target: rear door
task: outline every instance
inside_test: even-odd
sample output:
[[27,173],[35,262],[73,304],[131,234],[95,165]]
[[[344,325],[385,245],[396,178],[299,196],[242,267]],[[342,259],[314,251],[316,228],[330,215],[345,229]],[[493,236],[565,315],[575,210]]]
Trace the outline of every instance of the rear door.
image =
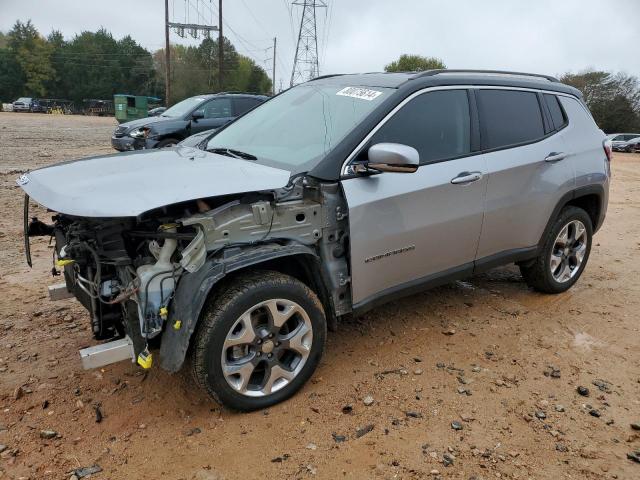
[[238,117],[251,110],[262,103],[262,100],[254,97],[233,97],[234,111],[234,116]]
[[197,121],[193,120],[191,123],[191,133],[197,133],[202,131],[221,127],[233,119],[233,105],[230,97],[225,97],[221,98],[216,98],[208,101],[197,110],[203,112],[204,118],[198,119]]
[[[489,174],[487,189],[485,218],[478,250],[478,267],[491,266],[492,262],[500,263],[506,256],[525,255],[537,245],[555,207],[563,195],[575,187],[575,175],[571,161],[567,160],[572,154],[562,136],[562,130],[566,124],[564,114],[560,108],[555,95],[546,96],[534,91],[492,88],[476,89],[481,130],[482,147]],[[554,115],[560,125],[556,127],[552,119]]]
[[342,183],[349,209],[352,286],[353,304],[357,307],[407,288],[420,285],[449,273],[471,271],[482,224],[487,171],[484,157],[472,155],[472,142],[478,131],[473,128],[475,111],[470,108],[467,89],[440,89],[419,94],[410,100],[369,135],[359,159],[364,160],[369,146],[385,142],[405,144],[417,148],[422,166],[414,173],[384,173],[367,177],[345,178]]

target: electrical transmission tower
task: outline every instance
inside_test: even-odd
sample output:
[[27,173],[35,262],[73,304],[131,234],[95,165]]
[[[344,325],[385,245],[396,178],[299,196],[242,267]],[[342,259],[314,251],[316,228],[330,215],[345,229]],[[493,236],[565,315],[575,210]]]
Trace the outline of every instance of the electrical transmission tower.
[[319,76],[318,44],[317,35],[316,8],[327,8],[326,0],[295,0],[292,5],[298,5],[303,7],[299,33],[293,67],[290,86],[294,86],[296,84],[307,81]]

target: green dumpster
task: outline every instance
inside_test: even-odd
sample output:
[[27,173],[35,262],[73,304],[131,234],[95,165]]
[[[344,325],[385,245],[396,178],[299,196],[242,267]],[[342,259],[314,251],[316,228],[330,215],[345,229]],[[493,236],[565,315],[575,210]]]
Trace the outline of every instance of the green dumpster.
[[145,96],[139,96],[123,94],[116,94],[114,97],[115,117],[119,123],[121,123],[137,119],[148,117],[148,107],[149,97]]

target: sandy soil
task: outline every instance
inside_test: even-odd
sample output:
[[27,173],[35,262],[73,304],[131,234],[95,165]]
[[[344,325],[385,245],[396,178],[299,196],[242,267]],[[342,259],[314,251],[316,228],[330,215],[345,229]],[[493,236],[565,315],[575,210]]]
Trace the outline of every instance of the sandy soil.
[[[100,479],[165,479],[342,478],[563,479],[640,478],[640,465],[626,458],[628,453],[640,449],[640,433],[629,426],[640,421],[640,360],[638,311],[640,306],[640,155],[616,155],[608,219],[595,239],[590,262],[581,280],[570,292],[556,296],[541,295],[527,288],[515,267],[509,267],[392,303],[340,325],[338,333],[330,334],[324,360],[312,380],[293,399],[265,411],[239,415],[221,408],[196,389],[186,375],[171,376],[156,368],[147,373],[126,362],[95,371],[82,371],[77,350],[92,344],[87,315],[74,301],[48,302],[45,287],[60,280],[50,277],[51,248],[44,238],[33,242],[35,266],[31,271],[23,260],[21,224],[22,197],[13,180],[25,169],[92,154],[110,153],[109,139],[114,119],[0,113],[0,261],[0,451],[0,479],[69,479],[75,469],[97,465],[103,470],[91,476]],[[577,386],[588,387],[589,397],[577,395]],[[367,407],[362,400],[370,394],[374,403]],[[372,428],[358,439],[357,430]]]

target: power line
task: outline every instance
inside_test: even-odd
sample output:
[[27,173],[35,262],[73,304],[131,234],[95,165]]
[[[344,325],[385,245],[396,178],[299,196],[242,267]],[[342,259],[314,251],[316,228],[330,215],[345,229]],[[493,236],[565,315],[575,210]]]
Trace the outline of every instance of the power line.
[[246,0],[240,0],[243,5],[255,22],[261,29],[265,34],[269,35],[269,32],[265,29],[263,25],[254,14],[253,12],[248,6],[245,1]]

